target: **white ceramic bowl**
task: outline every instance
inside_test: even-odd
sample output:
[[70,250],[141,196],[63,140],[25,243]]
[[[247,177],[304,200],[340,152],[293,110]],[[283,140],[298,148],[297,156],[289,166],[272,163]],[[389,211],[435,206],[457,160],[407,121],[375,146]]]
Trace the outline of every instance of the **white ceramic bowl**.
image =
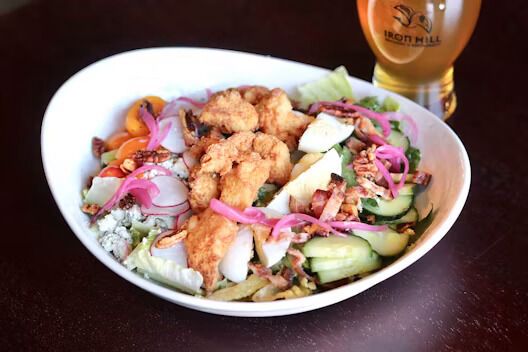
[[260,303],[236,302],[219,302],[198,298],[167,288],[128,270],[120,264],[99,245],[89,227],[87,216],[81,212],[81,190],[88,176],[97,171],[98,163],[91,153],[91,137],[96,136],[104,138],[123,125],[124,111],[135,99],[148,95],[156,95],[169,99],[182,95],[192,95],[207,88],[215,90],[245,84],[257,84],[272,87],[281,87],[291,92],[297,85],[322,77],[328,70],[300,63],[259,55],[215,49],[185,48],[158,48],[132,51],[110,57],[89,66],[70,78],[57,92],[51,101],[44,116],[41,139],[42,157],[46,176],[54,198],[69,226],[90,252],[115,273],[136,285],[160,297],[183,306],[211,313],[235,316],[277,316],[297,313],[327,306],[351,297],[396,274],[413,263],[426,253],[443,237],[453,224],[461,211],[468,195],[470,183],[470,166],[467,154],[461,141],[449,127],[431,113],[411,101],[378,88],[362,80],[350,78],[356,97],[375,95],[382,98],[390,95],[400,102],[403,111],[413,116],[419,128],[418,146],[423,153],[420,168],[433,174],[433,179],[426,191],[418,197],[418,208],[424,208],[432,201],[435,211],[434,220],[414,249],[383,269],[359,281],[322,293],[298,299]]

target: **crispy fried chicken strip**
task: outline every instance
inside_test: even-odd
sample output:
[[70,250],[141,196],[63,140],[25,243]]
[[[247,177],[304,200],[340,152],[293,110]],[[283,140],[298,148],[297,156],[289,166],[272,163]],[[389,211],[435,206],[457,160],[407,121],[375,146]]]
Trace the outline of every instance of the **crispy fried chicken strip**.
[[[267,180],[282,185],[288,181],[292,166],[287,146],[276,137],[260,133],[255,134],[251,132],[240,132],[234,134],[230,137],[208,146],[206,152],[201,159],[201,164],[194,168],[191,175],[190,192],[191,207],[196,213],[208,207],[210,200],[218,196],[217,188],[219,184],[212,181],[224,179],[234,168],[246,161],[254,162],[258,160],[260,171],[254,178],[253,183],[258,185],[255,192]],[[235,192],[242,192],[233,188],[237,173],[233,173],[224,183],[223,189],[229,186]],[[250,205],[255,200],[257,192],[251,201],[235,202],[233,204],[245,204]],[[247,197],[254,192],[252,191],[243,197]],[[243,180],[238,180],[243,185]],[[242,168],[236,172],[242,172]],[[243,172],[249,172],[247,168]]]
[[269,161],[263,160],[257,153],[253,153],[251,157],[246,160],[241,162],[228,173],[223,176],[220,182],[221,192],[220,200],[227,204],[242,210],[252,205],[257,196],[259,189],[269,177],[271,165]]
[[265,96],[269,95],[270,91],[269,89],[263,86],[241,86],[243,87],[238,87],[237,89],[240,93],[243,99],[253,105],[255,105],[259,103]]
[[188,261],[189,267],[201,273],[204,279],[204,286],[207,292],[212,292],[215,288],[217,282],[220,277],[218,266],[235,237],[238,230],[238,227],[236,223],[212,211],[210,208],[203,212],[190,218],[186,225],[188,234],[184,241],[188,256]]
[[189,184],[191,191],[189,194],[189,200],[191,207],[194,212],[200,212],[208,208],[211,199],[218,198],[220,194],[219,187],[219,178],[217,174],[211,173],[203,173],[196,175],[193,173],[194,177]]
[[290,150],[294,150],[298,144],[298,140],[308,125],[313,119],[313,117],[299,113],[294,113],[292,109],[292,105],[286,93],[281,89],[275,88],[256,105],[256,109],[258,113],[260,130],[264,133],[274,135],[287,144]]
[[235,88],[215,93],[205,105],[202,112],[199,117],[200,122],[208,125],[217,127],[226,133],[233,133],[245,131],[255,131],[258,127],[258,115],[253,105],[243,99],[239,92]]
[[233,163],[243,161],[251,151],[255,135],[253,132],[241,132],[234,134],[230,137],[215,144],[210,145],[207,149],[206,154],[201,158],[200,172],[213,172],[218,173],[222,176],[231,170]]
[[262,158],[271,162],[271,168],[268,181],[279,185],[283,185],[288,182],[292,168],[289,151],[287,145],[274,136],[261,133],[257,133],[253,143],[253,150],[261,156]]

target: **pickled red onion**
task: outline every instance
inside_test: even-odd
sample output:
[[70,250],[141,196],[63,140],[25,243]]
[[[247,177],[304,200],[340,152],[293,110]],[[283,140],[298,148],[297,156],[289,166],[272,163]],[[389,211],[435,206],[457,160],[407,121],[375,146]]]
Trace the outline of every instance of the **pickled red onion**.
[[361,114],[362,114],[369,118],[377,121],[381,127],[383,132],[383,136],[387,137],[390,135],[391,131],[391,126],[389,120],[384,114],[375,112],[371,110],[357,105],[351,104],[344,104],[350,106],[354,109]]
[[180,97],[175,99],[177,100],[175,101],[181,101],[186,102],[196,107],[197,108],[202,109],[205,105],[207,103],[200,102],[196,100],[189,97]]
[[[148,181],[146,180],[139,180],[135,178],[137,176],[145,172],[152,170],[156,170],[161,172],[166,175],[170,175],[171,173],[168,169],[155,165],[145,165],[135,170],[126,177],[121,184],[114,194],[100,209],[92,218],[92,222],[96,220],[102,213],[110,209],[125,195],[132,189],[138,189],[142,188],[149,189],[155,193],[154,188],[149,184],[152,184],[156,189],[159,193],[159,191],[156,186],[151,182],[147,183],[143,182],[133,182],[136,181]],[[139,197],[145,201],[146,195],[140,191]],[[140,198],[137,200],[141,202]],[[148,199],[146,202],[148,203]]]
[[150,208],[152,205],[152,200],[147,190],[139,188],[129,189],[128,193],[132,194],[142,206],[143,207]]
[[292,220],[298,221],[302,221],[311,223],[316,225],[334,234],[334,235],[342,237],[346,235],[333,229],[329,224],[306,214],[300,213],[292,213],[282,217],[275,225],[271,234],[273,238],[277,239],[281,230],[281,229],[292,226]]
[[[374,162],[383,176],[387,182],[394,198],[398,196],[398,191],[404,186],[405,180],[409,170],[409,162],[402,148],[396,147],[389,145],[385,145],[377,148],[375,154],[376,158],[377,158]],[[399,185],[395,185],[389,172],[385,167],[382,162],[377,159],[388,160],[395,164],[401,164],[402,161],[404,165],[404,170],[402,174],[402,177],[398,184]]]
[[331,226],[338,229],[347,230],[362,230],[380,232],[380,231],[384,231],[389,227],[386,225],[372,225],[359,222],[355,221],[334,221],[327,223]]
[[248,208],[243,211],[230,206],[219,200],[213,198],[210,202],[210,208],[215,212],[219,214],[224,216],[229,219],[243,224],[254,224],[259,223],[265,220],[266,218],[265,214],[261,211],[257,209],[253,208]]
[[388,170],[384,165],[382,162],[375,158],[374,163],[383,176],[387,183],[390,191],[394,198],[398,197],[399,190],[392,179]]
[[377,135],[373,134],[369,135],[368,134],[368,138],[374,143],[381,146],[387,144],[387,143],[384,139]]
[[146,109],[142,107],[140,110],[140,115],[143,121],[146,125],[150,132],[150,138],[146,148],[148,150],[153,150],[160,144],[156,145],[156,144],[159,138],[158,136],[159,130],[158,124],[157,124],[155,119],[150,112]]
[[158,136],[156,143],[155,141],[156,144],[155,148],[156,148],[164,141],[167,136],[169,132],[172,127],[172,122],[169,122],[161,132]]
[[308,112],[310,115],[318,110],[320,106],[332,107],[333,106],[341,108],[353,110],[369,118],[377,121],[380,125],[383,131],[383,135],[386,137],[390,135],[391,131],[391,127],[388,118],[384,114],[373,111],[364,107],[358,105],[345,103],[340,101],[333,101],[335,102],[327,101],[322,101],[312,104]]

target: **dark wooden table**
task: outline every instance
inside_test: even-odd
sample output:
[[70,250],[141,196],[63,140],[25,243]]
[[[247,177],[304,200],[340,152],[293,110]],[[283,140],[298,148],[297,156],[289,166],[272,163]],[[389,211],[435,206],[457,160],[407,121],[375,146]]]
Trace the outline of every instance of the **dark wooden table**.
[[136,48],[159,46],[200,46],[226,48],[272,55],[332,68],[344,63],[352,75],[370,80],[374,60],[359,28],[354,1],[154,1],[99,0],[81,1],[1,1],[0,25],[0,111],[3,158],[2,179],[4,199],[2,203],[2,252],[0,259],[0,350],[21,351],[133,351],[137,350],[226,351],[528,351],[528,243],[527,168],[528,113],[526,43],[528,6],[522,1],[485,1],[475,35],[455,66],[459,108],[450,123],[466,145],[471,160],[473,177],[468,201],[457,223],[433,250],[404,272],[345,302],[304,314],[278,318],[250,319],[215,316],[189,310],[160,299],[124,281],[98,262],[81,244],[67,226],[52,199],[42,171],[39,142],[40,126],[44,110],[53,93],[67,78],[86,65],[109,55]]

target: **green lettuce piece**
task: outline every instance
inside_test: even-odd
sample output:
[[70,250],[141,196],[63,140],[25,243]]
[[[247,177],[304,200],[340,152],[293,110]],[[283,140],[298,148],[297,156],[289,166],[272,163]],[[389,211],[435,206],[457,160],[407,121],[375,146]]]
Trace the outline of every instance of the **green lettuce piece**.
[[348,148],[347,147],[343,147],[342,156],[342,176],[345,180],[347,182],[347,186],[350,187],[357,185],[356,176],[354,170],[349,168],[348,165],[351,163],[352,159],[352,154]]
[[129,270],[136,270],[155,280],[183,291],[193,294],[200,293],[200,288],[203,282],[203,278],[200,273],[192,269],[183,267],[171,260],[151,256],[149,250],[152,242],[155,238],[159,230],[152,230],[130,254],[126,259],[124,263]]
[[405,153],[407,158],[409,161],[409,173],[413,173],[416,170],[421,159],[421,155],[420,150],[411,146],[410,146]]
[[131,229],[135,230],[140,233],[144,235],[148,235],[150,231],[154,230],[155,226],[155,222],[152,217],[147,220],[148,221],[141,222],[137,220],[132,220],[131,225]]
[[101,160],[102,164],[107,165],[112,161],[117,159],[116,158],[117,149],[115,149],[101,154]]
[[400,106],[398,102],[390,97],[386,97],[381,104],[376,96],[368,96],[361,99],[357,104],[364,107],[377,112],[395,112],[399,110]]
[[257,199],[254,203],[254,206],[261,207],[265,207],[273,198],[278,189],[277,185],[271,184],[265,184],[259,188],[258,192]]
[[362,205],[363,204],[365,204],[372,207],[378,207],[378,203],[377,203],[376,199],[370,198],[361,198]]
[[382,111],[387,112],[395,112],[399,111],[400,107],[400,104],[394,99],[390,97],[386,97],[382,103],[381,106]]
[[332,148],[336,150],[339,155],[342,156],[343,148],[340,144],[335,144]]
[[361,99],[357,104],[361,106],[377,112],[382,112],[382,109],[377,97],[373,96],[368,96],[366,97]]
[[342,176],[345,180],[347,182],[347,186],[351,187],[357,185],[356,176],[354,170],[348,168],[347,166],[351,163],[352,159],[352,154],[348,148],[344,147],[339,144],[337,144],[332,147],[338,152],[342,159]]
[[391,120],[390,122],[389,120],[391,127],[391,129],[394,130],[401,132],[401,126],[400,122],[395,120]]
[[348,74],[344,66],[340,66],[330,73],[318,80],[304,84],[298,87],[298,91],[299,95],[298,99],[302,108],[306,108],[311,104],[318,101],[334,101],[343,98],[353,98],[352,88],[348,80]]

